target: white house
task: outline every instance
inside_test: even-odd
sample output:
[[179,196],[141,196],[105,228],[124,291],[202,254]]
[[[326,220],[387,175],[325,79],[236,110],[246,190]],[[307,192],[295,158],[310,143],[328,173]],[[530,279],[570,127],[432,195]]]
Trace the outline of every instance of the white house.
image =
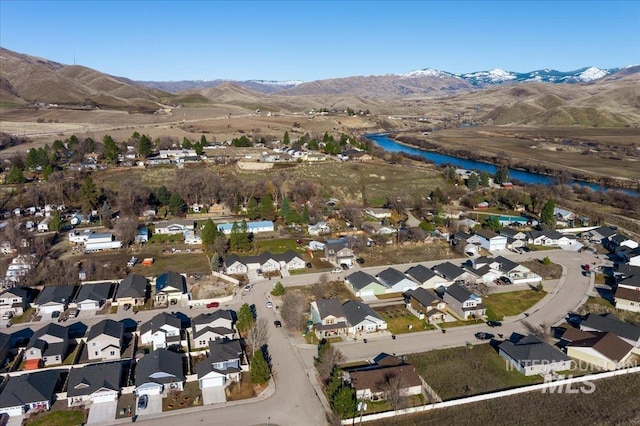
[[503,250],[506,250],[507,246],[507,237],[498,234],[488,229],[481,229],[474,234],[478,237],[481,247],[491,252]]
[[393,268],[388,268],[376,274],[376,277],[384,286],[389,288],[385,291],[388,293],[404,292],[410,289],[414,289],[418,287],[418,283],[412,280],[401,272]]
[[140,328],[140,343],[143,345],[152,345],[153,349],[166,348],[170,346],[181,345],[182,341],[181,334],[181,319],[166,312],[162,312],[153,317],[152,319],[142,324]]
[[382,320],[376,312],[368,305],[359,301],[353,300],[349,300],[342,305],[343,310],[348,326],[347,332],[352,335],[355,336],[365,333],[372,333],[388,329],[386,321]]
[[157,349],[140,359],[137,363],[135,373],[135,394],[140,395],[167,395],[171,390],[182,391],[184,387],[185,377],[183,367],[183,358],[182,354],[169,351],[165,349]]
[[525,336],[513,333],[510,338],[499,345],[499,354],[508,361],[512,367],[526,376],[569,370],[571,367],[571,359],[561,351],[532,334]]
[[120,393],[121,362],[109,362],[105,363],[92,364],[81,367],[72,368],[69,372],[67,383],[67,401],[68,407],[74,407],[89,404],[93,404],[117,401]]
[[49,230],[49,226],[52,218],[50,217],[46,217],[38,224],[37,228],[39,232],[48,232]]

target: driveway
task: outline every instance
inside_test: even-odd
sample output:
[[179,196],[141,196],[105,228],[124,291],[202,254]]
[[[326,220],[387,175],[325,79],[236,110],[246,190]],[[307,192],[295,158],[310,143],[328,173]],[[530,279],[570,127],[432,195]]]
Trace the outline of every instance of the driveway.
[[116,415],[117,407],[117,401],[112,401],[110,402],[97,403],[90,405],[89,409],[89,413],[87,421],[87,424],[113,424]]
[[210,387],[202,389],[202,396],[204,405],[208,405],[222,403],[226,402],[225,388],[222,386],[218,386],[214,387]]
[[136,405],[136,415],[142,417],[150,415],[161,414],[162,412],[162,395],[149,395],[148,403],[146,408],[142,410],[138,410],[137,407],[138,400],[135,401]]

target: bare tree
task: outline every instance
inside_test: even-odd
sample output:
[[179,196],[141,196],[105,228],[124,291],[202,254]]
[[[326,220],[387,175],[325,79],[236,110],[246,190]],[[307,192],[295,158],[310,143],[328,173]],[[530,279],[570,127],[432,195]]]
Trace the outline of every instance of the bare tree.
[[245,342],[249,351],[248,357],[251,358],[256,351],[263,347],[267,343],[268,339],[268,321],[264,318],[258,318],[253,324],[249,330],[245,339]]
[[125,216],[118,219],[115,228],[115,232],[123,243],[124,244],[128,244],[132,243],[135,239],[137,232],[138,226],[138,222],[136,218],[132,216]]
[[336,366],[346,361],[346,358],[342,352],[328,343],[323,345],[319,349],[319,354],[316,360],[316,369],[323,383],[326,383]]
[[328,286],[328,276],[326,273],[319,276],[318,282],[311,286],[311,293],[315,300],[327,298]]
[[551,340],[551,326],[549,322],[545,321],[539,325],[535,325],[527,321],[523,321],[525,328],[532,334],[544,340]]
[[303,296],[298,293],[292,292],[287,292],[283,298],[283,301],[281,309],[281,314],[287,328],[297,331],[302,331],[307,321],[308,305]]
[[406,385],[404,379],[400,376],[394,373],[385,374],[385,375],[382,381],[378,385],[383,392],[386,400],[390,405],[394,411],[403,408],[407,400]]

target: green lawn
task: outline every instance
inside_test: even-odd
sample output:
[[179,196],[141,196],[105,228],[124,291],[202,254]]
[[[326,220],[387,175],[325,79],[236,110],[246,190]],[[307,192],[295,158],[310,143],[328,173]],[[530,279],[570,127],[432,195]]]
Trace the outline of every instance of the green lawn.
[[435,329],[435,327],[423,320],[417,318],[401,305],[393,305],[374,309],[387,323],[389,331],[394,334],[400,334],[420,331],[431,330]]
[[450,328],[469,325],[480,324],[484,322],[483,320],[479,319],[471,319],[469,320],[460,320],[451,322],[447,322],[439,323],[440,328]]
[[497,320],[501,320],[505,317],[517,315],[522,313],[529,309],[543,298],[547,293],[543,290],[526,290],[522,291],[492,294],[482,299],[486,307],[489,319]]
[[300,245],[296,244],[296,239],[268,239],[262,240],[258,239],[256,242],[257,252],[259,253],[267,251],[273,254],[279,254],[291,250],[295,252],[299,252]]
[[14,324],[21,323],[25,321],[30,318],[31,315],[34,311],[34,309],[30,307],[25,310],[23,314],[16,316],[15,316],[11,319],[11,323]]
[[72,426],[84,424],[85,418],[84,410],[76,409],[74,410],[52,411],[38,414],[33,421],[28,420],[24,423],[33,426]]
[[417,371],[443,400],[479,394],[497,390],[543,382],[540,376],[527,377],[516,371],[509,371],[506,367],[506,361],[488,344],[470,346],[472,348],[462,347],[433,351],[408,355],[408,362],[414,365]]

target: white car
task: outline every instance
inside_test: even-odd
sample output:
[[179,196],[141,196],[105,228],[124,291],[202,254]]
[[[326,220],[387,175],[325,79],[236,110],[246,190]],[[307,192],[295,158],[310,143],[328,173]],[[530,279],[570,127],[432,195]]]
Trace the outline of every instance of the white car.
[[273,303],[270,301],[269,300],[266,304],[266,306],[268,309],[272,309],[273,307]]
[[341,268],[336,268],[332,270],[331,273],[339,273],[343,272],[343,269]]
[[249,285],[247,285],[244,287],[244,291],[248,292],[249,291],[252,289],[252,285],[250,283]]

